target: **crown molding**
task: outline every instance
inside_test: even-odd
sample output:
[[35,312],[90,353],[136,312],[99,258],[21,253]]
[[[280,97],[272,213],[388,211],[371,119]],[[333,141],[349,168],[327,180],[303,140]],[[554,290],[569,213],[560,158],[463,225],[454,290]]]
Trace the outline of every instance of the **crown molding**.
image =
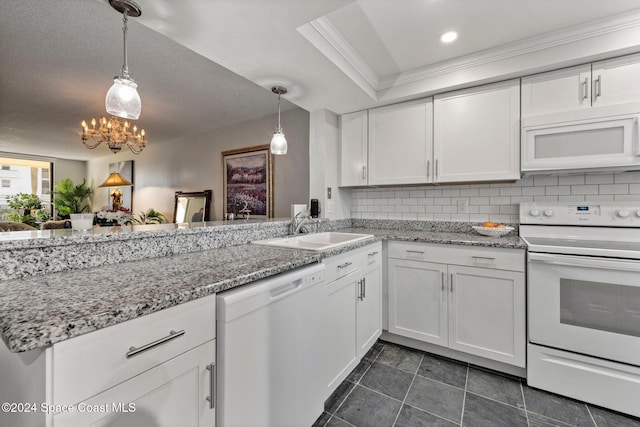
[[627,13],[618,15],[613,18],[607,18],[574,26],[564,29],[506,44],[453,60],[398,74],[384,77],[380,80],[376,90],[383,90],[410,83],[421,81],[455,72],[538,52],[564,46],[594,38],[613,34],[635,28],[640,27],[640,11],[632,14]]
[[365,61],[326,17],[321,17],[297,28],[298,31],[317,49],[322,53],[336,66],[366,92],[372,99],[377,100],[377,89],[379,85],[379,77]]
[[[485,65],[537,53],[549,49],[560,48],[591,39],[611,35],[640,27],[640,11],[633,13],[625,13],[556,31],[506,44],[461,57],[401,73],[382,77],[377,75],[370,65],[364,60],[327,17],[321,17],[303,26],[298,29],[305,37],[343,72],[364,90],[374,100],[380,100],[380,92],[407,84],[414,83],[466,70],[470,70]],[[312,28],[313,35],[309,34]]]

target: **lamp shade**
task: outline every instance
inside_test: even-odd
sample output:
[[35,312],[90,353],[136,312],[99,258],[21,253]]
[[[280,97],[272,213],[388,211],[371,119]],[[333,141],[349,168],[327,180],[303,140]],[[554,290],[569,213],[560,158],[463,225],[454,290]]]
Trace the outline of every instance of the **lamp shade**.
[[106,94],[105,102],[105,106],[108,113],[114,116],[132,120],[136,120],[140,117],[141,111],[141,99],[137,91],[137,84],[131,78],[115,77],[114,83]]
[[272,154],[277,155],[286,155],[288,146],[285,136],[280,129],[274,133],[270,145],[270,150]]
[[133,184],[116,172],[112,172],[109,176],[99,187],[107,187],[128,186],[132,186]]

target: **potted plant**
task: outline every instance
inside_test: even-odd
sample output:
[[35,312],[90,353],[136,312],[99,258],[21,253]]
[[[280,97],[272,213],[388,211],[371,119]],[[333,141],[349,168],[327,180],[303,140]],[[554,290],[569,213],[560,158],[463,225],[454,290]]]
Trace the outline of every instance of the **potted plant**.
[[69,178],[65,178],[60,181],[60,183],[54,186],[54,203],[60,217],[65,218],[69,218],[71,213],[81,213],[90,211],[90,205],[88,201],[93,196],[93,189],[86,184],[86,178],[80,185],[74,185],[73,181]]
[[10,221],[19,222],[34,226],[36,225],[36,222],[43,222],[49,219],[50,217],[49,213],[45,210],[43,210],[43,205],[38,195],[23,193],[19,193],[13,195],[7,196],[7,204],[10,210],[5,217]]
[[156,211],[152,208],[149,208],[146,212],[142,212],[138,217],[133,219],[131,223],[138,224],[157,224],[164,223],[165,219],[162,213]]

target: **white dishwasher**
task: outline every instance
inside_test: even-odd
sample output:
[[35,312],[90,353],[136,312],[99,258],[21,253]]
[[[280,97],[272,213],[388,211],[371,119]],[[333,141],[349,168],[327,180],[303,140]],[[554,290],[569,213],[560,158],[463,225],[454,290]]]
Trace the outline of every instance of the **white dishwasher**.
[[326,292],[323,285],[324,264],[316,264],[258,281],[253,284],[221,293],[217,297],[217,400],[217,427],[292,427],[311,426],[323,410],[326,386]]

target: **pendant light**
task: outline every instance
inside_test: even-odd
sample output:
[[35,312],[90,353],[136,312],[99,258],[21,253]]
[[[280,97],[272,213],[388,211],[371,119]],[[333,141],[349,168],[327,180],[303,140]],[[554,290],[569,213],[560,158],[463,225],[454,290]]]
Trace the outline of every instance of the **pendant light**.
[[272,86],[272,92],[278,95],[278,125],[270,143],[270,150],[272,154],[277,155],[285,155],[287,152],[287,142],[285,136],[282,131],[280,120],[280,101],[281,95],[287,93],[287,88],[280,86]]
[[131,120],[135,120],[139,118],[141,111],[141,99],[136,89],[138,84],[129,76],[127,61],[127,28],[128,16],[137,17],[141,16],[141,10],[139,6],[131,0],[109,0],[110,5],[116,10],[123,14],[123,34],[124,56],[124,62],[121,75],[114,77],[114,83],[108,91],[106,95],[105,104],[107,112],[111,115]]

